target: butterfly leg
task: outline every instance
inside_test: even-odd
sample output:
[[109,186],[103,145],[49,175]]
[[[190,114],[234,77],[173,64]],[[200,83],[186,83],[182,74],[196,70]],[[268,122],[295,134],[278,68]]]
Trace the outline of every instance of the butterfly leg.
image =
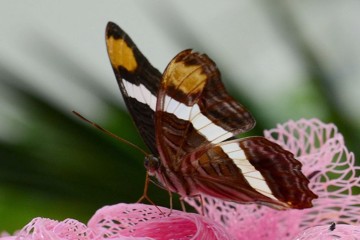
[[138,199],[136,203],[140,203],[141,202],[145,199],[146,200],[157,208],[161,214],[161,215],[165,215],[165,213],[161,211],[161,209],[149,198],[147,194],[148,190],[149,182],[150,182],[150,178],[148,172],[146,172],[146,175],[144,187],[143,195]]
[[203,198],[201,194],[197,194],[197,195],[192,196],[192,198],[198,198],[199,200],[199,204],[201,208],[201,215],[204,216],[205,216],[205,208]]
[[201,194],[198,195],[198,196],[200,200],[201,210],[201,215],[204,216],[205,216],[205,211],[203,199]]
[[181,197],[179,199],[181,207],[183,212],[187,212],[185,204],[184,199],[185,198]]
[[170,207],[170,211],[168,215],[169,217],[171,215],[173,208],[173,198],[172,193],[167,187],[167,190],[169,194],[169,199],[170,203],[169,201]]
[[168,215],[169,216],[171,215],[173,208],[173,196],[171,191],[166,182],[165,181],[165,186],[162,188],[165,188],[167,191],[169,195],[169,201],[170,211]]

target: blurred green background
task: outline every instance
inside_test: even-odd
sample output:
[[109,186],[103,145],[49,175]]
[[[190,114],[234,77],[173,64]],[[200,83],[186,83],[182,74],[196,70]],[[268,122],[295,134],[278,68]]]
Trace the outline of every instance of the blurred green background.
[[[142,195],[145,172],[142,155],[130,147],[116,141],[78,119],[70,111],[75,110],[120,136],[145,148],[136,131],[125,108],[108,60],[104,39],[104,32],[107,21],[112,21],[120,25],[131,37],[151,62],[162,71],[170,60],[181,50],[191,48],[207,53],[218,64],[225,84],[233,96],[249,108],[257,119],[257,126],[250,134],[255,135],[290,119],[311,118],[316,117],[325,122],[334,122],[343,134],[348,148],[358,156],[360,152],[358,145],[360,138],[360,113],[358,94],[360,87],[360,1],[315,1],[249,0],[219,1],[213,0],[191,1],[148,0],[76,1],[24,1],[2,0],[0,6],[0,232],[4,230],[11,232],[22,227],[33,218],[39,216],[55,219],[73,218],[86,222],[95,211],[102,206],[122,202],[134,202]],[[160,205],[168,206],[168,197],[165,191],[150,187],[150,197]]]

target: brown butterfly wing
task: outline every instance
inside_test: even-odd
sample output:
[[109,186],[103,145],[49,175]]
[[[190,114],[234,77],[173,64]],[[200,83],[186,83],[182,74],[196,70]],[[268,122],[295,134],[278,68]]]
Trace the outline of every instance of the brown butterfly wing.
[[[228,95],[221,81],[220,74],[214,62],[205,55],[186,50],[177,55],[170,63],[165,71],[160,87],[156,109],[156,138],[162,164],[167,170],[166,176],[170,182],[175,180],[175,183],[168,183],[178,189],[184,188],[187,194],[203,193],[226,200],[243,203],[256,202],[276,208],[305,208],[311,206],[311,200],[316,197],[308,188],[308,181],[301,171],[301,163],[295,159],[292,154],[279,146],[261,137],[255,137],[224,142],[235,135],[249,130],[254,126],[255,122],[250,113],[241,105]],[[175,176],[172,180],[170,176]]]
[[162,74],[157,69],[153,67],[136,46],[129,36],[118,26],[115,23],[109,22],[106,29],[106,40],[108,55],[124,100],[134,122],[144,141],[150,150],[154,155],[158,155],[157,148],[155,142],[155,115],[156,97],[158,94]]
[[281,146],[262,137],[248,137],[250,138],[237,139],[221,143],[205,151],[195,152],[187,159],[193,159],[190,164],[184,164],[181,170],[191,177],[199,192],[226,200],[242,203],[249,203],[254,202],[280,209],[289,208],[294,208],[301,209],[311,207],[312,205],[311,200],[317,197],[308,187],[309,180],[301,173],[301,163],[294,158],[293,154],[288,151],[284,150]]
[[198,149],[212,144],[221,142],[237,134],[248,131],[255,125],[255,121],[249,112],[240,104],[235,101],[226,91],[221,81],[220,73],[212,60],[205,55],[194,52],[190,50],[186,50],[179,53],[168,65],[163,76],[158,96],[158,100],[156,108],[156,136],[159,153],[164,165],[169,166],[174,169],[178,169],[184,157]]

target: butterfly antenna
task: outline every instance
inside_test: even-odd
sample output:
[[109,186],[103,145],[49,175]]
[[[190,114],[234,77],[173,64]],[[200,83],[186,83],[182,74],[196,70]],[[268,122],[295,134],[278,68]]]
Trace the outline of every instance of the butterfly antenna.
[[100,130],[110,136],[120,141],[133,147],[141,152],[142,152],[145,156],[150,155],[138,146],[120,137],[105,129],[99,125],[89,120],[83,116],[79,113],[75,111],[72,111],[74,114],[84,121],[90,124],[96,128]]

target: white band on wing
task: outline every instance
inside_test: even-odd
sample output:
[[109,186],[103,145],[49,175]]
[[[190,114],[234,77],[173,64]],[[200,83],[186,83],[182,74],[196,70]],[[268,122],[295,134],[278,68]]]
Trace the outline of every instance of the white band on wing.
[[[193,125],[196,130],[209,141],[215,144],[223,141],[233,136],[232,133],[227,131],[214,123],[204,115],[202,114],[198,105],[196,104],[190,107],[174,99],[169,96],[165,96],[164,107],[164,111],[175,115],[180,119],[190,121]],[[140,102],[147,105],[154,111],[156,111],[156,105],[157,99],[143,84],[137,85],[133,84],[123,79],[123,84],[126,90],[128,96],[135,99]]]
[[233,160],[235,164],[241,171],[245,178],[248,182],[252,188],[264,195],[272,199],[276,199],[273,195],[271,190],[267,184],[264,178],[259,171],[256,170],[246,157],[244,151],[240,147],[238,142],[226,142],[219,145],[228,156]]

